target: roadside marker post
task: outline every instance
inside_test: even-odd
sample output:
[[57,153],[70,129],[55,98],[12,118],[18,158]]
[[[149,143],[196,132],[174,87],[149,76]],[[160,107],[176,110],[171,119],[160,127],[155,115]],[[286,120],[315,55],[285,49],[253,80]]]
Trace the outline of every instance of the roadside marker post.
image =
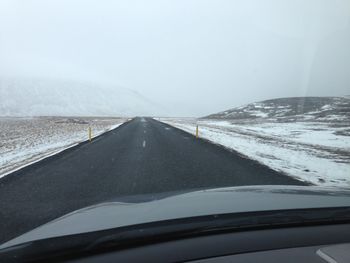
[[196,136],[197,140],[199,136],[199,129],[197,124],[196,126]]
[[92,140],[92,130],[90,126],[88,130],[89,141],[91,142]]

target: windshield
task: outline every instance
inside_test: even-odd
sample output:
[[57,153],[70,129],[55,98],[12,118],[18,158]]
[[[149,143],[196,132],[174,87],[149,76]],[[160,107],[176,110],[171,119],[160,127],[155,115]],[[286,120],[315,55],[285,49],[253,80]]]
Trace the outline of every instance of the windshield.
[[[332,192],[348,190],[350,185],[350,2],[346,0],[331,1],[253,0],[148,0],[114,1],[102,0],[0,0],[0,244],[79,209],[95,206],[100,215],[93,223],[116,218],[124,225],[171,217],[247,211],[332,206],[344,206],[343,199],[328,199]],[[266,196],[270,188],[278,197]],[[235,203],[226,198],[235,192]],[[77,228],[85,214],[78,214]],[[149,201],[164,200],[153,207]],[[327,197],[321,198],[322,189],[327,189]],[[105,205],[113,202],[113,213]],[[209,194],[215,189],[228,188],[215,193]],[[286,190],[290,199],[283,202]],[[87,230],[87,225],[81,224],[82,231]]]

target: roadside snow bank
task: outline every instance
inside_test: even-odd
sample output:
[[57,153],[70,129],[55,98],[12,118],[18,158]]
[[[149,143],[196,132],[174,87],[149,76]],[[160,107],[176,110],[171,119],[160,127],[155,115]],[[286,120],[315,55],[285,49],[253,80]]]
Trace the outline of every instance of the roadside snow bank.
[[15,118],[8,118],[0,117],[0,178],[21,168],[60,152],[88,139],[88,127],[92,128],[93,137],[99,136],[103,133],[120,126],[127,119],[115,118],[98,118],[88,117],[84,118],[76,117],[72,118],[60,117]]
[[255,121],[236,123],[231,123],[227,121],[204,120],[188,119],[173,119],[165,118],[161,121],[195,135],[195,125],[199,124],[199,135],[203,138],[236,151],[250,158],[258,161],[276,170],[298,179],[309,182],[316,185],[350,187],[350,144],[349,127],[338,125],[313,122],[282,123],[260,122]]

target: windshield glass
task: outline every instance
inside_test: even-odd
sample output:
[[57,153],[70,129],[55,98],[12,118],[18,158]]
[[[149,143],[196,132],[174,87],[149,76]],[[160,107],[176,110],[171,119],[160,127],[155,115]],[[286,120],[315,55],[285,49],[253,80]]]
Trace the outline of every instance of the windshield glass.
[[[307,1],[281,0],[150,0],[104,1],[98,0],[0,0],[0,244],[74,211],[97,204],[103,222],[113,215],[123,224],[180,215],[189,216],[190,212],[205,214],[234,211],[252,211],[262,209],[304,208],[326,203],[330,206],[340,206],[340,199],[316,198],[310,203],[305,201],[309,191],[327,188],[327,193],[350,188],[350,1],[311,0]],[[270,189],[281,195],[287,190],[296,197],[294,202],[276,202],[281,198],[271,198],[261,194]],[[212,196],[206,192],[194,203],[194,191],[233,187]],[[147,215],[149,201],[154,199],[163,200]],[[225,201],[232,190],[243,203]],[[100,203],[113,203],[116,212],[111,213]],[[124,206],[122,211],[121,204],[137,202],[137,206]]]

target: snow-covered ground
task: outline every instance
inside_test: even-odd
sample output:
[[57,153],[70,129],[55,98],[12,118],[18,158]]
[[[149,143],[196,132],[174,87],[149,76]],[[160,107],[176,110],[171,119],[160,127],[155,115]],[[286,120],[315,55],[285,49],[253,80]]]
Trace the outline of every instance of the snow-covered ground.
[[91,127],[93,138],[122,124],[127,119],[115,118],[98,118],[88,117],[84,118],[76,117],[72,118],[64,117],[48,117],[26,118],[0,118],[0,178],[22,167],[57,153],[65,149],[73,146],[88,139],[88,128]]
[[255,120],[235,122],[234,121],[216,120],[168,118],[163,118],[162,121],[195,135],[196,126],[198,123],[199,129],[199,136],[203,138],[236,151],[247,157],[258,161],[270,167],[275,170],[282,172],[300,180],[306,181],[316,185],[350,187],[350,129],[348,124],[343,123],[297,122],[289,122],[281,123]]

